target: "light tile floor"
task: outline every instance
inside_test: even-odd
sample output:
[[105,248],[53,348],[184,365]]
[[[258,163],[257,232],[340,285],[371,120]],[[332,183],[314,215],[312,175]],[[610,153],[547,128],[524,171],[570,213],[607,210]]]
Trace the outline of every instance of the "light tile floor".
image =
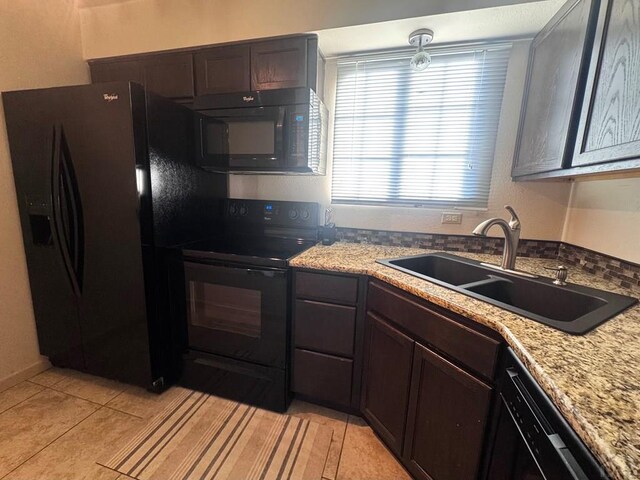
[[[121,442],[139,429],[179,393],[181,387],[173,387],[159,396],[138,388],[69,370],[52,368],[24,382],[0,392],[0,480],[73,479],[124,480],[128,477],[98,465],[95,461],[118,449]],[[324,480],[403,480],[411,478],[361,418],[305,402],[294,401],[287,413],[312,420],[333,428],[333,438],[323,476]]]

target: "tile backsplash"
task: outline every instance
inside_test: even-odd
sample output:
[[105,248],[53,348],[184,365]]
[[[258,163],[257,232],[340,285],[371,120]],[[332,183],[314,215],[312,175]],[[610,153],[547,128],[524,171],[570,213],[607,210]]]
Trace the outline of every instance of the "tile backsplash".
[[570,244],[562,243],[559,248],[558,259],[564,264],[580,268],[585,271],[611,281],[624,288],[630,289],[640,292],[640,265],[629,262],[576,246]]
[[[623,288],[640,292],[640,265],[569,244],[553,241],[521,239],[518,248],[518,255],[524,257],[555,259],[568,266],[576,267],[610,281]],[[337,239],[344,242],[420,248],[454,252],[465,252],[502,255],[504,239],[492,237],[481,237],[462,235],[450,235],[427,233],[403,232],[337,227]]]
[[[351,243],[367,243],[377,245],[399,246],[406,247],[431,249],[455,252],[466,252],[486,254],[502,254],[505,239],[492,237],[481,237],[461,235],[451,235],[420,233],[399,232],[376,230],[357,229],[338,227],[337,232],[338,240]],[[558,254],[559,242],[521,239],[518,250],[518,255],[526,257],[545,258],[556,258]]]

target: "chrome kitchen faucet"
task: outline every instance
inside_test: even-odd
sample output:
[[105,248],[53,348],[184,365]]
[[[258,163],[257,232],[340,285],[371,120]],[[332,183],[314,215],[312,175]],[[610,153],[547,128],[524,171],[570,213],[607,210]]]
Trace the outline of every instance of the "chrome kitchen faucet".
[[512,218],[508,221],[498,217],[489,219],[479,224],[473,231],[473,235],[486,237],[488,231],[492,226],[497,225],[503,229],[505,240],[502,261],[500,266],[482,263],[483,265],[507,271],[521,275],[531,277],[536,276],[515,270],[515,266],[517,254],[517,250],[520,236],[521,226],[520,220],[512,206],[506,205],[505,208],[510,214]]

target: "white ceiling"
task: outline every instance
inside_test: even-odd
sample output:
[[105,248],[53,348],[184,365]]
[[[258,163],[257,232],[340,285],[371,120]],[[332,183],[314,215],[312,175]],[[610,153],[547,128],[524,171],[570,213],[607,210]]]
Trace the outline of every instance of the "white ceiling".
[[465,11],[390,21],[371,24],[329,29],[317,31],[321,50],[328,57],[351,53],[401,47],[408,47],[408,37],[411,32],[419,28],[431,28],[434,32],[433,45],[457,42],[478,41],[499,38],[533,37],[561,7],[565,0],[547,0],[535,2]]

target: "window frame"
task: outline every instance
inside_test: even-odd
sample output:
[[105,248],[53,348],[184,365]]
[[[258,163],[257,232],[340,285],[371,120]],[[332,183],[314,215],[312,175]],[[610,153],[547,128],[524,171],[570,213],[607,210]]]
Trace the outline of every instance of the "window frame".
[[[504,74],[499,88],[491,93],[495,96],[499,90],[499,99],[493,104],[496,108],[490,159],[479,163],[484,172],[475,176],[460,176],[463,183],[475,185],[473,199],[464,201],[464,196],[449,200],[410,198],[403,200],[401,193],[395,193],[379,200],[357,198],[357,194],[347,198],[336,198],[336,139],[339,126],[339,110],[340,64],[381,60],[399,60],[406,59],[407,71],[409,60],[416,50],[410,49],[398,49],[336,57],[335,90],[335,105],[332,129],[332,172],[330,199],[332,205],[355,205],[402,208],[463,208],[479,210],[486,210],[489,204],[496,150],[505,91],[513,48],[513,41],[497,41],[492,42],[450,45],[439,47],[432,47],[428,49],[432,56],[463,54],[473,52],[493,51],[497,50],[506,52],[499,67]],[[479,136],[474,130],[485,115],[478,116],[477,111],[482,105],[482,101],[478,100],[479,94],[475,93],[476,97],[473,102],[473,124],[470,128],[468,136],[475,138]],[[397,152],[393,152],[394,157],[390,162],[390,168],[396,175],[409,163],[405,155],[405,161],[401,161]],[[405,122],[401,122],[400,132],[394,137],[394,141],[399,137],[404,138],[398,150],[406,150],[406,131],[410,129]],[[393,109],[407,111],[410,95],[405,93],[403,100],[392,104]],[[391,187],[401,185],[402,179],[393,181],[386,180]],[[474,159],[469,152],[465,157],[467,163],[472,163]],[[483,72],[478,79],[484,81],[484,68],[486,64],[483,59],[482,67]],[[397,91],[407,87],[400,83],[396,85]],[[477,182],[476,178],[480,178],[484,183]],[[446,94],[442,98],[446,100]],[[351,160],[340,160],[347,162]]]

